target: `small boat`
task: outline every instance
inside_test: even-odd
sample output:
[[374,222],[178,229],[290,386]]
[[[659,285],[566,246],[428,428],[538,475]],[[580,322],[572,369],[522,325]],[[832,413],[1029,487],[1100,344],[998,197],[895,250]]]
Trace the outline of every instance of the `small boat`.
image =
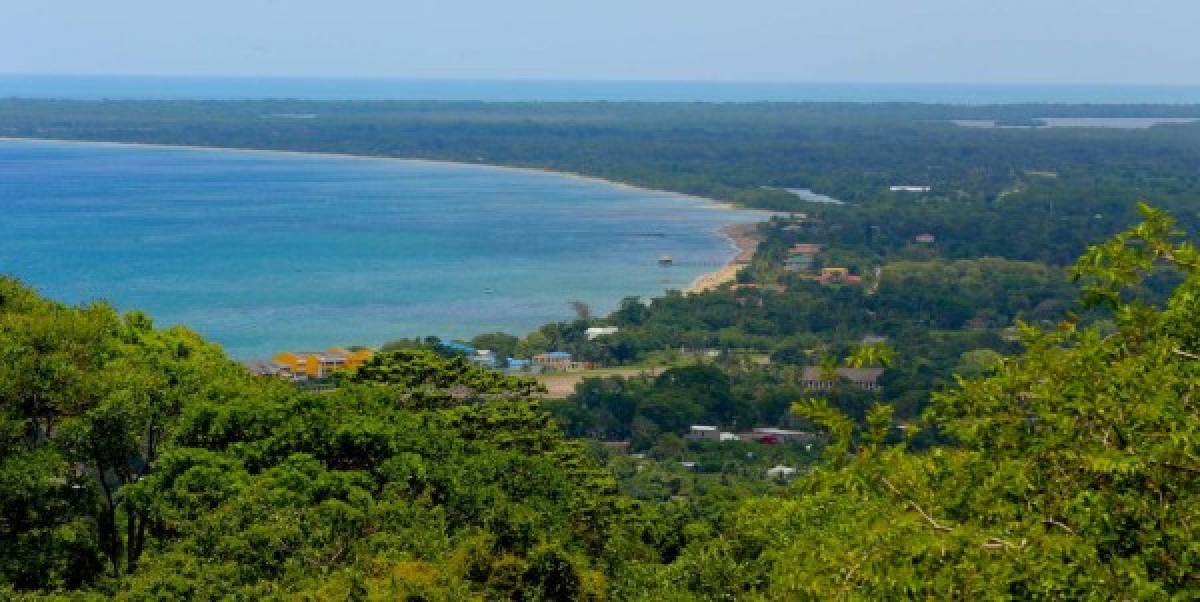
[[659,256],[658,261],[659,266],[669,266],[673,264],[673,259],[669,254],[664,254]]
[[494,289],[490,288],[485,288],[483,292],[485,293],[483,294],[494,294]]

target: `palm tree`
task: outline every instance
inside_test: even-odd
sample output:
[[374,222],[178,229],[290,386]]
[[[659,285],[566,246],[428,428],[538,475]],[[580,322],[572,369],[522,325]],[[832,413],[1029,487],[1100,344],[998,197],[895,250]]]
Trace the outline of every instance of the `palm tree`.
[[831,354],[826,354],[821,357],[819,365],[822,380],[827,381],[836,381],[838,377],[838,370],[840,366],[837,357]]
[[870,367],[880,367],[887,368],[893,365],[896,353],[894,349],[885,343],[876,343],[864,344],[858,347],[846,360],[848,366],[857,368]]

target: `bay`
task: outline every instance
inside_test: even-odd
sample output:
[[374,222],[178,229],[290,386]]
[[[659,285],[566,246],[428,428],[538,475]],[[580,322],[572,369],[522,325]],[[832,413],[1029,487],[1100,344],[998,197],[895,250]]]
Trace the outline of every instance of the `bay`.
[[[32,141],[4,140],[0,142],[0,273],[12,274],[51,297],[73,303],[105,298],[120,309],[145,309],[162,325],[183,323],[224,346],[236,358],[265,357],[279,351],[356,344],[377,345],[392,338],[431,335],[453,338],[500,330],[520,335],[546,322],[571,317],[568,301],[584,300],[597,312],[612,310],[623,296],[649,296],[687,287],[694,278],[727,262],[735,252],[718,230],[724,225],[762,220],[762,212],[733,210],[699,199],[546,172],[432,162],[314,155]],[[672,268],[657,265],[661,254],[674,256]]]

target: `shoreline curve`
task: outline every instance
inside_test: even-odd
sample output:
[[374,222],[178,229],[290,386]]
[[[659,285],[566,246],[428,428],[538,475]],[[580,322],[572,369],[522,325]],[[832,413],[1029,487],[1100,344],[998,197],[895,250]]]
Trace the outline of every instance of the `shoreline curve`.
[[[0,136],[0,141],[70,144],[131,148],[154,148],[174,150],[277,154],[304,157],[320,157],[357,160],[399,161],[437,165],[464,166],[486,169],[506,170],[558,176],[621,188],[670,195],[698,202],[717,210],[737,210],[762,212],[766,218],[777,213],[771,210],[737,207],[734,203],[675,191],[655,189],[581,173],[540,167],[516,166],[488,163],[476,163],[443,159],[413,158],[355,153],[269,149],[240,147],[95,140],[72,138],[53,138]],[[738,272],[752,257],[759,243],[756,233],[759,222],[729,223],[717,232],[726,239],[731,248],[732,255],[719,269],[698,275],[683,292],[690,294],[697,294],[718,288],[723,284],[734,281]]]

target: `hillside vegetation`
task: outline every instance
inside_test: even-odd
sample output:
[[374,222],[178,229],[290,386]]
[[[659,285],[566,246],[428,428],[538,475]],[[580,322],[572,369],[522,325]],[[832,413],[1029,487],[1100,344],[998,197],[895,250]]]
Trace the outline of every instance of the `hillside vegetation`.
[[[619,491],[617,478],[582,441],[567,438],[532,396],[538,386],[421,350],[385,352],[329,392],[304,392],[284,382],[252,377],[215,347],[183,328],[156,329],[143,313],[119,314],[102,303],[72,308],[47,300],[12,279],[0,280],[0,592],[17,599],[615,600],[934,599],[1193,599],[1200,589],[1200,310],[1200,256],[1163,213],[1143,207],[1143,223],[1086,252],[1075,268],[1087,303],[1109,318],[1090,327],[1069,318],[1050,329],[1022,325],[1023,351],[935,395],[922,420],[898,429],[890,405],[873,405],[855,422],[819,399],[796,399],[791,411],[824,428],[823,461],[785,487],[752,493],[728,486],[687,500],[645,501]],[[1149,272],[1172,271],[1180,282],[1158,307],[1129,293]],[[907,444],[921,430],[937,432],[943,443],[914,450]],[[970,264],[930,266],[970,274]]]

